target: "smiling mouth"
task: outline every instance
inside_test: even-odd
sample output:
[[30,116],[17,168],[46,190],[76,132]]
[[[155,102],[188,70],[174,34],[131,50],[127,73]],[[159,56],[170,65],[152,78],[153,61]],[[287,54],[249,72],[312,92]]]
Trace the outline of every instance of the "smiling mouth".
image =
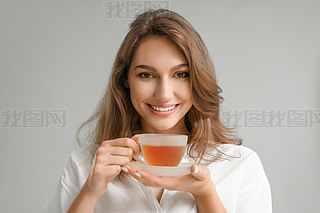
[[153,109],[153,110],[163,112],[171,111],[172,110],[178,106],[178,104],[168,107],[164,108],[160,107],[157,107],[149,104],[147,105]]

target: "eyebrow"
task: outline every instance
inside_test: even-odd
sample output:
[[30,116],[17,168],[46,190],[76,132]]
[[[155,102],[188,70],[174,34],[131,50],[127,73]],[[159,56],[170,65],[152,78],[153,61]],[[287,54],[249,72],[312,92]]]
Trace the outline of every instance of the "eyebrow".
[[[156,72],[157,72],[156,68],[155,68],[151,66],[147,65],[140,64],[142,65],[137,65],[134,69],[135,71],[138,67],[139,68],[150,70]],[[182,63],[184,64],[181,64],[174,66],[170,68],[170,71],[173,71],[179,69],[183,67],[188,66],[186,63]]]

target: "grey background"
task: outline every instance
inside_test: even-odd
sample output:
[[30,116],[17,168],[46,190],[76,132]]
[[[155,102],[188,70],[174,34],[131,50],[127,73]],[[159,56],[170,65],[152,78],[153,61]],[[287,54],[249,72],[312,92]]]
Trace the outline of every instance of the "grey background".
[[[1,159],[0,204],[1,212],[41,212],[44,204],[57,179],[62,172],[69,154],[76,147],[75,138],[76,129],[89,117],[102,94],[116,53],[128,29],[131,18],[104,18],[108,8],[103,6],[103,1],[42,1],[38,0],[20,1],[0,0],[1,41],[0,46],[0,111],[15,110],[20,111],[32,109],[39,110],[67,110],[66,127],[49,126],[40,128],[22,127],[3,127],[4,116],[0,116],[0,153]],[[238,112],[279,110],[287,114],[289,110],[312,110],[320,110],[320,61],[320,1],[305,0],[295,1],[256,1],[242,0],[214,1],[171,1],[169,8],[179,13],[189,20],[201,35],[207,46],[214,61],[219,83],[222,88],[225,100],[223,107],[225,111],[234,110]],[[319,212],[320,169],[319,120],[312,125],[291,127],[284,122],[284,127],[254,127],[244,126],[244,115],[237,132],[244,140],[244,145],[256,151],[260,156],[272,188],[273,204],[273,212]]]

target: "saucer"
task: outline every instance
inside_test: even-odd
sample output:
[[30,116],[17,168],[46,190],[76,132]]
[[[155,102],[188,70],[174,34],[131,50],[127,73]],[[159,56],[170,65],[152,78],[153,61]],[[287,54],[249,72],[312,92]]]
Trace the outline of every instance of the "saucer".
[[154,166],[144,165],[138,162],[129,162],[129,165],[134,167],[137,170],[141,170],[149,173],[154,175],[161,176],[181,176],[185,175],[190,174],[191,170],[191,168],[193,164],[181,163],[176,167],[158,166]]

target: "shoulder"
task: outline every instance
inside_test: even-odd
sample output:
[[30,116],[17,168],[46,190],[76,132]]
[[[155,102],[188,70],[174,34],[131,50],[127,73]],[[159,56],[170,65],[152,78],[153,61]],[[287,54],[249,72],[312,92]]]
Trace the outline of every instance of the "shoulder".
[[203,158],[200,162],[200,164],[207,166],[207,165],[220,163],[224,163],[231,164],[247,161],[260,161],[260,159],[257,153],[253,150],[247,147],[241,145],[227,144],[222,144],[214,148],[207,148],[206,152]]
[[254,183],[259,184],[266,185],[264,186],[269,187],[269,183],[261,160],[258,154],[253,150],[249,148],[244,146],[234,145],[226,145],[221,148],[227,156],[231,156],[226,160],[225,159],[212,167],[218,167],[220,171],[224,174],[229,174],[237,178],[241,182],[241,186],[250,185]]
[[240,154],[244,157],[246,157],[252,155],[256,155],[256,152],[249,148],[242,145],[227,144],[223,144],[218,147],[218,150],[221,151],[225,152],[229,154]]
[[98,146],[94,145],[90,144],[91,145],[86,145],[82,147],[78,148],[75,150],[70,154],[70,160],[77,165],[83,164],[84,162],[91,161],[93,158],[95,154],[97,147]]
[[86,146],[79,148],[78,148],[71,153],[68,159],[65,172],[70,174],[70,176],[76,176],[79,178],[79,182],[80,181],[85,178],[88,174],[92,164],[97,147],[94,145],[86,145]]
[[222,163],[219,168],[223,171],[224,177],[229,176],[228,181],[233,180],[235,188],[237,188],[238,199],[237,212],[272,212],[271,189],[267,176],[264,170],[263,165],[260,158],[257,153],[253,150],[247,147],[243,146],[230,145],[226,147],[227,149],[227,154],[234,154],[236,157],[227,162]]
[[258,154],[253,150],[247,147],[243,146],[229,144],[225,144],[218,147],[216,152],[221,154],[221,160],[211,163],[207,166],[210,168],[215,169],[219,168],[219,171],[223,173],[232,173],[237,174],[238,177],[245,176],[251,176],[254,178],[261,178],[265,176],[265,174],[261,160]]
[[210,163],[207,168],[211,171],[212,176],[211,177],[217,188],[218,193],[220,193],[221,198],[231,210],[233,207],[235,212],[271,212],[271,192],[270,185],[265,172],[260,158],[256,152],[248,147],[228,144],[217,147],[218,153],[223,152],[222,160]]
[[[241,145],[227,144],[222,144],[218,146],[206,149],[206,152],[203,157],[200,161],[199,164],[205,166],[221,164],[227,165],[234,164],[239,164],[240,162],[255,161],[260,161],[260,159],[257,153],[253,150],[247,147]],[[188,155],[186,154],[183,160],[184,163],[196,163],[196,160],[192,158]]]
[[256,161],[260,162],[260,159],[257,153],[253,150],[247,147],[241,145],[225,144],[226,145],[222,145],[217,148],[218,152],[223,153],[223,159],[225,159],[231,162],[235,162],[240,163],[238,162]]

